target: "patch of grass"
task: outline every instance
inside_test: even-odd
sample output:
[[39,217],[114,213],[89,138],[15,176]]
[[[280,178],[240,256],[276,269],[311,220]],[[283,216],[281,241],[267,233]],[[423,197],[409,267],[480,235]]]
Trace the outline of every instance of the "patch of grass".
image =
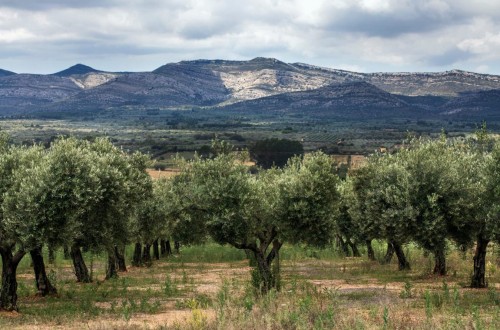
[[240,261],[246,259],[244,251],[228,246],[222,246],[215,243],[208,243],[204,245],[188,246],[181,247],[180,254],[173,255],[169,260],[169,262],[182,263],[214,263],[231,262]]
[[[203,328],[214,329],[218,328],[331,329],[412,328],[416,329],[433,328],[459,329],[469,327],[486,328],[500,328],[500,298],[494,284],[499,282],[499,271],[489,275],[490,288],[486,290],[473,290],[461,287],[460,282],[468,283],[471,259],[463,261],[461,253],[449,251],[448,263],[453,272],[444,279],[422,271],[428,260],[421,250],[412,246],[408,247],[412,256],[412,271],[398,272],[396,260],[386,266],[362,258],[344,258],[332,249],[319,250],[298,246],[285,246],[282,255],[282,288],[280,292],[272,291],[266,296],[261,296],[250,284],[250,271],[242,251],[209,243],[205,246],[181,247],[181,255],[162,259],[149,268],[131,267],[127,273],[120,273],[117,279],[104,281],[105,255],[94,255],[95,282],[87,284],[76,283],[69,260],[63,259],[61,251],[57,251],[55,265],[47,264],[47,272],[60,293],[56,296],[37,297],[29,257],[18,271],[20,313],[14,317],[0,316],[0,328],[16,328],[29,329],[48,325],[73,326],[79,322],[87,322],[90,329],[103,327],[89,325],[104,320],[112,327],[130,329],[144,327],[144,321],[154,317],[162,318],[157,327],[185,329]],[[175,327],[170,314],[178,312],[189,316],[187,321],[179,321]],[[384,242],[373,242],[376,249],[384,250]]]

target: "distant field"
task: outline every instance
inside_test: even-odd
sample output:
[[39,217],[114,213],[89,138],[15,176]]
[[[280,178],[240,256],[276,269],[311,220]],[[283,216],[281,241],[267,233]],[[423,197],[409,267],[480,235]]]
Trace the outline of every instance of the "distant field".
[[337,164],[343,164],[348,165],[351,169],[355,169],[358,168],[363,165],[366,161],[366,156],[362,155],[332,155]]
[[173,176],[177,175],[181,172],[180,171],[175,169],[159,170],[151,169],[146,169],[147,173],[154,179],[165,178],[169,178]]
[[[436,137],[443,129],[447,131],[449,136],[464,136],[473,132],[481,123],[410,120],[383,120],[354,121],[318,120],[280,114],[267,114],[243,116],[242,114],[222,113],[214,111],[163,111],[161,116],[148,116],[147,112],[139,116],[130,117],[115,111],[112,117],[99,117],[81,120],[0,119],[0,130],[8,133],[14,142],[27,144],[38,143],[47,143],[61,135],[71,135],[91,139],[97,136],[108,136],[113,142],[127,150],[137,150],[151,154],[153,158],[157,159],[159,164],[167,166],[172,155],[179,154],[187,157],[196,151],[209,146],[214,137],[229,141],[237,148],[245,148],[253,142],[268,138],[283,138],[301,141],[306,151],[321,149],[331,154],[352,155],[368,155],[382,147],[390,148],[401,143],[410,134]],[[493,132],[500,130],[498,123],[488,123],[488,128]]]

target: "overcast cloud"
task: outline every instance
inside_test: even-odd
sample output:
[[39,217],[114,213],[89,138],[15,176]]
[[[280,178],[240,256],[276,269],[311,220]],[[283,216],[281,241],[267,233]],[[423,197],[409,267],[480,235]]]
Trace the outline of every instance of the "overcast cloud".
[[382,71],[442,71],[454,68],[496,74],[500,74],[500,2],[488,0],[248,0],[85,0],[0,0],[0,68],[17,72],[50,73],[58,71],[77,63],[83,63],[98,69],[110,71],[150,71],[166,63],[203,58],[245,60],[260,56],[277,58],[287,62],[303,62],[317,65],[365,72]]

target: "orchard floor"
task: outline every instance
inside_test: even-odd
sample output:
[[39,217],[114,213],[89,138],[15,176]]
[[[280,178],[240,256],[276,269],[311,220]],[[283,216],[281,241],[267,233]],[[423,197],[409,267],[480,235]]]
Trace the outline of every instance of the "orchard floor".
[[[440,277],[431,275],[434,260],[415,247],[405,249],[413,267],[411,271],[398,272],[395,261],[387,266],[362,258],[341,258],[330,250],[315,250],[296,247],[285,247],[281,256],[281,290],[261,297],[252,287],[252,270],[241,251],[209,244],[201,247],[185,247],[180,254],[160,259],[150,267],[131,267],[117,279],[104,281],[104,256],[86,256],[87,265],[92,264],[94,282],[89,284],[76,284],[70,262],[58,254],[55,263],[47,266],[49,277],[58,290],[58,295],[50,297],[37,297],[29,258],[23,260],[18,273],[18,313],[0,312],[0,329],[334,329],[500,329],[500,293],[496,290],[500,280],[495,251],[490,251],[487,269],[489,289],[474,290],[467,287],[472,266],[472,250],[464,254],[452,251],[448,253],[448,276]],[[378,257],[384,253],[382,244],[377,250]]]

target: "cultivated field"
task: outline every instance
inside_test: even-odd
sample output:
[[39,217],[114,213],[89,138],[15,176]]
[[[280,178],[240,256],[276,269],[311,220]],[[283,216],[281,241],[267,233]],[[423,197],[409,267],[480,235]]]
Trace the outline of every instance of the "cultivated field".
[[[243,252],[232,248],[210,244],[202,246],[182,248],[181,254],[162,258],[149,267],[131,267],[117,279],[104,281],[104,256],[85,255],[87,262],[92,265],[94,282],[90,284],[76,284],[69,259],[65,261],[59,253],[54,264],[48,265],[49,277],[58,290],[58,296],[39,297],[35,295],[34,278],[28,256],[23,260],[18,271],[20,313],[4,313],[0,315],[0,328],[5,329],[331,329],[496,329],[500,327],[500,295],[496,289],[500,279],[494,250],[490,250],[488,269],[489,289],[480,290],[467,288],[471,271],[472,251],[465,253],[450,251],[448,262],[450,275],[445,277],[432,277],[433,260],[415,247],[405,249],[413,267],[411,271],[399,272],[395,263],[384,265],[369,261],[365,257],[347,258],[337,255],[333,249],[319,250],[294,246],[284,246],[282,253],[282,284],[280,293],[272,291],[265,297],[257,295],[251,284],[251,270]],[[384,252],[384,244],[375,244],[376,255],[381,258]]]

